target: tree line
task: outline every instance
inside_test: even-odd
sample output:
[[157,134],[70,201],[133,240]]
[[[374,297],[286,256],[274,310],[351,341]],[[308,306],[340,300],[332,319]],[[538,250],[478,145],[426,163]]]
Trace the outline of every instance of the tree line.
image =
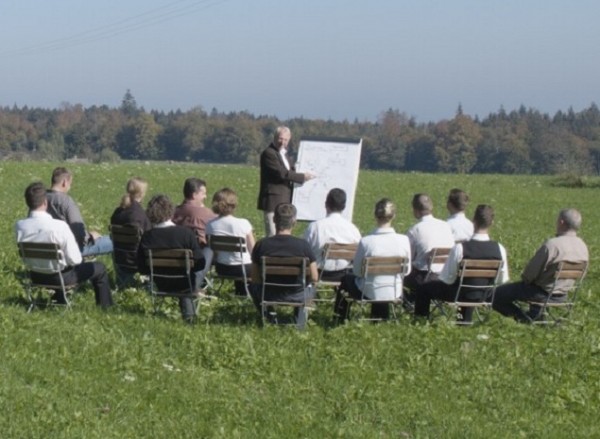
[[296,144],[301,137],[363,138],[361,167],[366,169],[458,173],[553,174],[587,175],[600,173],[600,111],[594,103],[582,111],[559,111],[553,116],[523,106],[507,113],[504,108],[481,119],[464,114],[460,105],[452,119],[418,124],[415,119],[394,108],[382,112],[376,121],[340,121],[298,118],[283,121],[271,116],[256,116],[244,111],[225,113],[213,109],[210,113],[199,107],[186,111],[144,111],[128,89],[119,108],[96,106],[85,108],[79,104],[64,103],[57,109],[0,107],[0,157],[5,159],[60,160],[76,157],[98,162],[125,159],[191,161],[258,164],[259,154],[271,140],[275,128],[282,123],[290,127]]

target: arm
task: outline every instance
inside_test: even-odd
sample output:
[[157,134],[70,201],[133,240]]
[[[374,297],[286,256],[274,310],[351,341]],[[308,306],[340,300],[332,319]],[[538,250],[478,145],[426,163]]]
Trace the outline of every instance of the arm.
[[309,274],[310,282],[314,284],[318,283],[318,277],[319,279],[318,272],[316,262],[315,263],[314,261],[310,263],[309,268]]
[[525,268],[522,274],[522,278],[523,282],[530,284],[534,283],[538,278],[540,274],[544,272],[549,255],[547,246],[544,243],[537,251],[533,257],[529,262]]
[[282,163],[277,150],[271,147],[269,147],[264,153],[261,159],[261,166],[269,180],[274,183],[285,183],[289,182],[302,183],[305,181],[305,175],[302,173],[296,173],[292,167],[289,171]]
[[452,248],[446,261],[439,275],[439,280],[440,280],[449,285],[453,284],[456,280],[458,272],[459,265],[463,258],[463,249],[462,244],[457,244]]
[[63,230],[64,240],[62,249],[64,253],[66,262],[70,266],[74,266],[80,264],[82,261],[82,256],[79,247],[71,230],[66,223],[60,223],[65,225]]
[[254,248],[255,244],[255,238],[252,230],[246,235],[245,240],[246,238],[246,245],[248,253],[250,253],[251,254]]

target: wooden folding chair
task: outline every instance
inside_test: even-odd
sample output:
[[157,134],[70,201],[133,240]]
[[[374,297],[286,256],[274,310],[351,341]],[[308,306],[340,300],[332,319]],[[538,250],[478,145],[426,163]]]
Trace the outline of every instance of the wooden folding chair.
[[432,249],[429,253],[428,264],[428,271],[424,279],[424,283],[425,282],[429,281],[433,273],[433,268],[437,266],[445,264],[450,254],[451,248],[443,247],[437,247]]
[[[263,256],[260,261],[261,279],[261,296],[260,300],[262,321],[264,325],[269,307],[286,306],[298,309],[297,328],[304,329],[308,316],[308,312],[311,300],[310,289],[313,287],[307,281],[309,259],[302,257],[275,257]],[[273,299],[266,300],[267,293],[276,295],[277,291],[302,291],[303,295],[303,300],[299,302],[286,301]]]
[[[323,248],[323,261],[324,265],[327,261],[334,260],[341,260],[349,262],[348,268],[350,267],[355,255],[358,243],[327,243]],[[319,279],[316,286],[316,291],[318,295],[323,292],[332,289],[340,284],[340,280],[329,280],[323,279],[323,270],[319,270]],[[330,298],[315,298],[315,301],[331,302],[335,299],[333,296]]]
[[143,232],[140,227],[134,224],[121,225],[111,224],[109,228],[110,232],[110,236],[113,243],[113,251],[112,256],[118,285],[126,284],[138,270],[137,261],[137,254],[138,248],[141,238]]
[[537,313],[531,315],[526,313],[532,323],[537,324],[559,323],[569,318],[577,297],[578,292],[587,272],[588,266],[588,262],[575,262],[563,261],[558,263],[554,278],[554,283],[552,289],[552,293],[548,294],[546,300],[542,301],[528,301],[529,305],[538,309]]
[[[487,308],[491,309],[494,297],[495,291],[500,282],[503,264],[502,260],[464,259],[460,262],[458,276],[459,282],[455,296],[454,301],[444,303],[456,309],[457,320],[456,324],[472,324],[472,322],[463,321],[459,312],[460,309],[467,308],[474,308],[479,320],[483,320],[479,310],[483,308]],[[472,300],[464,297],[474,292],[478,293],[476,298]]]
[[[34,309],[36,305],[43,303],[47,305],[63,306],[70,310],[72,301],[69,296],[78,285],[77,283],[66,283],[61,268],[67,265],[64,254],[57,244],[53,243],[18,242],[18,246],[20,256],[26,268],[28,275],[28,281],[25,286],[28,299],[30,304],[27,311],[30,312]],[[40,274],[56,275],[58,278],[58,283],[43,282],[35,281],[32,275],[33,272]],[[66,303],[58,303],[52,300],[57,291],[61,291]],[[50,291],[50,294],[45,296],[45,300],[41,294],[36,295],[34,291],[36,289],[46,291]],[[43,272],[39,269],[43,266]]]
[[[212,261],[214,261],[218,252],[225,252],[238,253],[239,255],[240,261],[243,261],[243,255],[248,252],[245,238],[237,236],[213,235],[207,236],[208,244],[215,255]],[[213,269],[210,276],[213,283],[215,279],[220,280],[218,287],[215,288],[215,293],[219,293],[225,281],[238,281],[243,282],[247,298],[251,297],[248,287],[250,280],[250,276],[246,271],[246,266],[242,263],[241,266],[242,276],[236,276],[219,274]]]
[[[408,270],[408,259],[400,256],[372,256],[364,258],[361,269],[361,277],[365,280],[361,298],[357,300],[347,296],[347,300],[352,300],[358,303],[361,308],[361,316],[364,315],[364,308],[366,304],[381,303],[388,303],[391,308],[393,317],[398,318],[395,310],[396,306],[402,303],[402,287],[399,288],[399,284],[402,285],[402,281]],[[393,299],[370,299],[365,295],[365,291],[372,290],[374,294],[378,288],[388,288],[392,286],[394,290]]]
[[194,275],[193,270],[194,263],[192,250],[187,249],[145,249],[146,262],[150,270],[150,275],[149,290],[152,298],[155,314],[159,310],[159,301],[166,297],[179,298],[189,298],[195,303],[194,310],[196,316],[197,314],[200,301],[198,294],[196,294],[193,278]]

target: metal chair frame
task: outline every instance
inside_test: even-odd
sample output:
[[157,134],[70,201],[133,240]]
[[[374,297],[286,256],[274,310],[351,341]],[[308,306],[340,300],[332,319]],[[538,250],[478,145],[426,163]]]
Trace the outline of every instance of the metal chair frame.
[[[240,260],[243,260],[243,255],[248,252],[245,237],[221,235],[208,235],[207,237],[209,246],[216,255],[219,251],[226,252],[239,253]],[[216,269],[212,269],[210,274],[211,280],[211,284],[215,290],[216,295],[219,293],[225,281],[243,281],[247,299],[248,298],[252,298],[247,284],[251,281],[249,274],[246,271],[246,266],[242,263],[241,266],[242,272],[242,276],[223,275],[216,272]],[[219,285],[215,289],[213,279],[219,279],[220,281]]]
[[[200,300],[199,296],[196,294],[191,276],[194,262],[192,251],[188,249],[145,249],[146,262],[150,270],[150,274],[149,291],[151,295],[155,314],[159,308],[159,300],[166,297],[179,298],[191,298],[195,303],[195,314],[197,317]],[[187,287],[176,290],[171,290],[159,289],[155,283],[155,279],[161,279],[174,280],[186,278]],[[157,272],[157,269],[170,269],[180,272],[166,274]]]
[[[483,321],[483,318],[479,311],[482,307],[491,309],[496,289],[500,282],[502,270],[504,262],[500,260],[468,259],[464,259],[460,262],[458,275],[459,283],[456,291],[454,300],[451,302],[440,302],[439,310],[445,315],[443,304],[456,308],[458,314],[458,308],[474,308],[479,321]],[[461,293],[469,290],[483,290],[485,293],[481,295],[481,299],[476,301],[466,301],[460,299]],[[489,285],[479,285],[473,283],[473,279],[486,279],[490,280]],[[463,322],[458,318],[455,323],[461,325],[469,325],[473,322]]]
[[[354,258],[358,245],[358,243],[335,243],[326,243],[322,250],[324,264],[327,260],[344,260],[349,262],[351,264],[347,267],[350,268]],[[319,293],[330,289],[332,290],[339,285],[339,281],[333,281],[323,280],[322,277],[323,270],[319,270],[319,279],[316,286],[316,292]],[[332,296],[331,298],[315,298],[315,302],[333,302],[336,298]]]
[[[26,293],[30,304],[27,311],[29,313],[41,302],[39,294],[36,298],[34,288],[52,292],[44,301],[46,306],[62,306],[66,309],[71,309],[72,301],[69,296],[79,284],[75,283],[66,284],[61,269],[61,265],[67,265],[64,254],[57,244],[53,243],[18,242],[19,254],[25,266],[28,275],[26,287]],[[32,274],[34,266],[27,259],[35,259],[49,261],[51,272],[42,274],[54,274],[58,276],[60,284],[53,284],[33,281]],[[62,291],[66,304],[53,303],[52,299],[55,293],[59,289]]]
[[[528,301],[529,304],[539,307],[538,315],[532,316],[526,314],[530,319],[531,323],[540,324],[559,323],[569,318],[576,300],[578,292],[587,273],[588,267],[588,262],[577,262],[563,261],[558,263],[554,278],[554,283],[552,289],[552,293],[548,294],[546,300],[542,301]],[[564,283],[564,281],[573,281],[572,285],[568,286],[565,290],[559,292],[560,283]],[[558,315],[559,310],[564,310],[563,315]],[[552,300],[559,298],[563,300]],[[546,316],[549,318],[539,318]]]
[[[263,256],[260,261],[261,279],[261,294],[260,301],[262,322],[264,326],[267,307],[284,306],[299,308],[299,317],[297,322],[297,329],[304,329],[307,320],[310,303],[308,294],[308,289],[313,287],[307,282],[308,266],[308,259],[303,257],[277,257]],[[269,287],[285,287],[302,289],[305,299],[301,302],[295,302],[271,300],[265,300],[265,294]],[[288,282],[274,282],[268,280],[269,276],[282,276],[291,280]]]
[[[347,300],[357,302],[361,308],[361,316],[364,315],[364,308],[366,304],[381,303],[388,303],[391,307],[393,318],[397,319],[396,306],[402,303],[402,289],[397,291],[397,285],[398,277],[402,280],[408,271],[408,259],[401,256],[371,256],[364,259],[362,263],[361,272],[361,276],[366,280],[362,292],[361,299],[355,299],[349,296],[345,296]],[[364,292],[369,285],[373,285],[378,276],[384,275],[393,276],[393,281],[388,284],[378,286],[393,286],[395,290],[394,299],[379,300],[377,299],[370,299],[365,296]],[[362,320],[379,320],[375,319],[366,318]]]

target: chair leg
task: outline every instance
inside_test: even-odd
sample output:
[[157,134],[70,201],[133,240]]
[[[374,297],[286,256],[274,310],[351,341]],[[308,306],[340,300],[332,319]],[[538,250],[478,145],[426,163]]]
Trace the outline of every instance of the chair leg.
[[298,309],[297,325],[296,325],[298,330],[304,330],[305,328],[308,317],[308,308],[305,306],[303,306]]

